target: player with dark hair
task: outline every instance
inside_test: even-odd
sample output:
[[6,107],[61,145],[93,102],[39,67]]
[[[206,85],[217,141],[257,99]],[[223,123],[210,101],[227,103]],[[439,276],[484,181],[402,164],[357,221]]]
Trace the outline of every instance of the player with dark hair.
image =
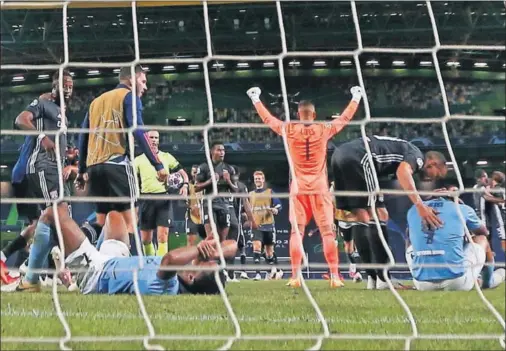
[[[413,174],[422,172],[426,179],[436,179],[445,177],[447,172],[446,160],[443,154],[435,151],[429,151],[425,155],[413,144],[401,139],[390,137],[373,135],[367,138],[372,155],[372,161],[369,157],[362,138],[345,143],[336,148],[331,159],[335,187],[335,191],[365,191],[372,193],[376,188],[375,176],[373,172],[373,165],[378,178],[396,176],[403,190],[411,192],[408,196],[415,206],[420,217],[432,227],[437,228],[442,224],[434,209],[425,204],[417,192]],[[388,243],[387,227],[388,213],[385,208],[382,196],[369,195],[365,197],[356,197],[336,196],[336,209],[352,211],[359,223],[353,227],[353,237],[363,263],[388,264],[388,256],[377,231],[376,224],[371,220],[372,216],[371,207],[375,200],[378,215],[385,238]],[[368,279],[368,289],[384,289],[388,287],[382,269],[377,269],[375,274],[371,272]],[[376,282],[376,276],[381,279]]]
[[[16,119],[15,124],[20,130],[37,131],[41,133],[36,137],[27,162],[26,173],[28,189],[33,197],[43,198],[45,202],[35,230],[34,242],[30,250],[28,272],[23,281],[17,287],[18,291],[40,291],[39,275],[32,270],[41,269],[51,249],[51,224],[49,218],[53,216],[54,208],[52,202],[62,196],[70,196],[69,189],[65,186],[61,195],[59,184],[61,175],[58,170],[58,162],[64,163],[67,141],[66,129],[67,121],[62,115],[61,100],[68,102],[73,92],[73,80],[69,71],[64,70],[62,76],[58,70],[53,76],[51,92],[41,95],[39,99],[35,99]],[[70,216],[67,202],[63,201],[56,206],[61,225],[65,224],[70,232],[62,234],[71,235],[80,229]],[[58,140],[56,135],[44,135],[48,131],[55,133],[59,131]],[[63,91],[59,91],[59,81],[61,77],[63,85]],[[59,150],[55,148],[59,142]]]
[[[212,183],[212,178],[216,179],[218,193],[236,193],[238,189],[237,185],[232,181],[232,177],[236,172],[234,168],[228,164],[224,162],[225,154],[225,145],[221,142],[214,142],[211,146],[211,159],[213,163],[214,173],[213,175],[207,163],[202,163],[197,170],[197,182],[194,188],[196,192],[202,191],[203,195],[212,194],[213,190]],[[208,204],[208,200],[203,202],[204,225],[208,239],[213,237],[210,221],[210,216],[213,216],[221,242],[228,237],[231,224],[231,216],[230,209],[233,208],[233,198],[220,196],[216,197],[212,200],[212,213],[209,212]]]
[[301,121],[285,123],[273,116],[260,100],[261,89],[256,87],[248,89],[247,94],[250,98],[263,122],[279,135],[285,135],[293,165],[295,178],[291,180],[290,189],[290,221],[291,225],[290,246],[290,256],[292,267],[292,278],[287,285],[294,287],[301,287],[300,270],[303,254],[302,236],[305,232],[305,228],[313,216],[320,230],[323,244],[324,255],[331,272],[330,287],[335,288],[345,286],[339,278],[338,262],[339,260],[337,248],[335,244],[335,232],[333,228],[333,212],[332,199],[329,190],[326,158],[328,141],[345,127],[353,117],[358,108],[362,95],[360,87],[351,88],[352,99],[340,117],[329,123],[317,124],[313,123],[316,117],[315,105],[307,101],[301,101],[298,106],[298,116]]
[[[218,294],[219,290],[213,271],[198,271],[199,267],[209,268],[217,265],[218,253],[215,240],[204,240],[196,246],[184,247],[173,250],[161,257],[142,257],[144,267],[138,270],[136,276],[134,271],[139,264],[139,257],[130,256],[128,231],[122,214],[112,210],[107,216],[105,224],[103,228],[105,239],[98,251],[81,231],[65,238],[66,266],[70,269],[79,269],[76,278],[76,283],[83,294],[95,293],[100,294],[135,294],[134,279],[138,282],[139,292],[144,295],[174,295],[187,293],[194,294]],[[236,241],[226,240],[221,245],[225,259],[236,254],[237,247]],[[166,270],[171,266],[183,266],[184,264],[196,268],[182,271]],[[219,278],[224,285],[225,275],[220,271]]]
[[[124,67],[120,69],[118,86],[94,99],[91,103],[81,128],[90,129],[90,133],[81,133],[79,140],[79,149],[80,153],[79,170],[75,183],[77,188],[84,189],[85,183],[89,181],[89,195],[101,197],[127,197],[133,199],[137,197],[138,191],[132,161],[130,157],[128,137],[126,130],[134,125],[133,101],[135,98],[137,126],[143,126],[142,112],[143,108],[141,97],[147,89],[147,77],[142,67],[138,64],[134,69],[135,74],[132,78],[131,67]],[[137,254],[134,235],[136,222],[136,218],[132,216],[129,202],[115,202],[109,203],[101,202],[96,205],[97,223],[103,225],[108,212],[114,210],[122,213],[130,235],[132,253]],[[134,137],[143,152],[156,170],[159,181],[165,183],[168,177],[168,173],[152,147],[146,132],[140,128],[133,132]],[[132,91],[134,79],[136,91]],[[118,132],[109,131],[112,129]]]
[[[229,205],[229,210],[231,217],[231,223],[228,236],[228,239],[237,241],[241,265],[246,264],[246,241],[244,233],[245,226],[250,226],[250,219],[253,217],[251,205],[248,198],[240,197],[231,197],[231,205]],[[248,194],[248,190],[245,184],[240,181],[240,172],[238,167],[233,166],[235,172],[232,177],[232,181],[237,187],[236,193],[245,195]],[[229,268],[228,273],[229,279],[232,281],[238,281],[235,276],[235,271]],[[239,274],[242,279],[248,279],[247,273],[243,271]],[[229,264],[235,264],[235,258],[230,260]]]

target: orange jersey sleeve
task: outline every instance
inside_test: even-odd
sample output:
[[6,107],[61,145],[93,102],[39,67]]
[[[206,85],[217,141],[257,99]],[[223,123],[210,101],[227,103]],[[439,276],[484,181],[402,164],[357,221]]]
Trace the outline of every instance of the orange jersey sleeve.
[[289,150],[293,165],[299,192],[310,191],[328,191],[327,168],[326,164],[328,136],[331,124],[313,124],[309,125],[300,123],[290,123],[288,126],[287,138]]
[[329,139],[340,132],[351,120],[355,114],[358,108],[359,104],[355,101],[351,101],[343,112],[340,117],[331,122],[331,127],[327,131],[326,137]]
[[262,102],[256,102],[254,105],[257,112],[264,123],[269,126],[271,130],[272,130],[279,135],[282,135],[283,122],[277,118],[272,115],[264,105]]

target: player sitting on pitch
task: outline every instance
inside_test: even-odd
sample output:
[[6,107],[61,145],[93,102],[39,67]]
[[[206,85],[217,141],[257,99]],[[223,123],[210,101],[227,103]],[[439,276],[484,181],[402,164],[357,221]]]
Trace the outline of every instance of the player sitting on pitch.
[[[83,294],[97,293],[104,294],[135,294],[134,270],[139,264],[139,256],[130,257],[128,232],[125,222],[120,213],[113,211],[107,215],[104,231],[105,238],[99,250],[94,247],[81,231],[74,235],[65,237],[66,266],[72,270],[79,270],[76,277],[77,285]],[[218,258],[215,240],[203,240],[196,246],[184,247],[173,250],[161,257],[142,257],[144,267],[137,271],[137,280],[140,293],[144,295],[175,295],[184,293],[199,294],[218,294],[219,290],[215,277],[214,271],[204,271],[192,270],[174,271],[162,269],[172,266],[192,265],[196,268],[201,267],[209,268],[217,264],[214,260]],[[233,239],[221,242],[224,258],[233,257],[237,250],[237,244]],[[222,283],[225,283],[225,275],[220,271],[219,276]],[[62,232],[68,232],[64,227],[67,223],[62,223]]]
[[[481,271],[481,288],[494,288],[504,281],[506,272],[504,269],[499,269],[494,272],[494,267],[484,263],[493,264],[494,257],[487,240],[488,230],[472,208],[464,204],[456,204],[451,198],[437,197],[423,203],[438,212],[443,224],[440,228],[434,230],[423,221],[415,205],[408,211],[407,218],[411,244],[406,251],[406,259],[413,277],[414,284],[417,289],[422,291],[435,290],[453,290],[468,291],[472,289]],[[474,234],[472,243],[465,243],[465,225]],[[458,212],[460,208],[465,224],[461,220]],[[432,265],[441,265],[436,268]]]
[[338,265],[338,252],[335,243],[335,233],[333,229],[333,209],[331,195],[329,191],[326,158],[328,141],[345,127],[357,111],[362,95],[360,87],[351,87],[352,100],[339,118],[330,123],[319,124],[313,123],[316,117],[315,105],[307,101],[301,101],[298,106],[298,114],[300,122],[285,123],[272,115],[260,100],[261,89],[255,87],[248,90],[247,92],[263,122],[279,135],[285,135],[293,165],[295,176],[290,185],[290,201],[289,205],[291,229],[290,244],[290,256],[292,267],[292,278],[287,285],[294,287],[301,286],[299,273],[303,252],[302,236],[306,226],[314,215],[316,223],[320,229],[323,245],[323,251],[331,273],[330,287],[341,287],[345,285],[339,278]]
[[[427,179],[445,178],[447,171],[445,156],[435,151],[429,151],[425,155],[413,144],[404,140],[392,137],[372,135],[366,138],[373,158],[369,157],[362,138],[350,141],[340,145],[334,150],[331,160],[331,164],[335,187],[335,191],[361,191],[370,193],[368,197],[336,196],[336,209],[351,211],[356,216],[357,224],[352,229],[355,243],[363,263],[385,264],[389,262],[388,254],[383,245],[373,219],[372,206],[374,202],[385,239],[388,243],[387,221],[388,215],[382,196],[377,196],[371,193],[378,188],[377,179],[395,176],[403,190],[411,192],[408,196],[417,209],[420,215],[427,223],[435,228],[442,224],[434,210],[423,203],[417,191],[413,175],[419,173]],[[388,285],[383,274],[383,269],[368,270],[368,289],[387,289]]]

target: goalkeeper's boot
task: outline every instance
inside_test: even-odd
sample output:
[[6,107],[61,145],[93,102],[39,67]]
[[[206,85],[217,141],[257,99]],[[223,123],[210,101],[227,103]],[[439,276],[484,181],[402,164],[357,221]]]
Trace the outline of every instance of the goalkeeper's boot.
[[248,274],[244,271],[242,271],[240,275],[240,279],[249,280]]
[[294,288],[300,288],[302,284],[300,278],[290,278],[287,284],[285,285]]
[[33,284],[21,279],[19,285],[15,288],[16,292],[40,292],[41,290],[41,286],[40,282]]
[[330,278],[330,287],[333,288],[339,288],[344,287],[344,285],[342,277],[339,273],[338,276],[335,276],[331,275]]

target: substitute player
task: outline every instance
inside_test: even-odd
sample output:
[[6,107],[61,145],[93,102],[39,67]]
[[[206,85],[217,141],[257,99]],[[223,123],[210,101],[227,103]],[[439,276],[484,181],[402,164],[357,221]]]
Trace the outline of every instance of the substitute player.
[[[465,204],[457,204],[451,199],[440,197],[424,202],[424,205],[436,210],[442,221],[442,225],[436,230],[429,228],[425,221],[420,215],[418,208],[414,206],[409,210],[407,215],[409,234],[412,246],[407,249],[406,258],[413,276],[413,281],[416,288],[423,291],[434,290],[456,290],[467,291],[471,290],[481,271],[482,273],[482,288],[494,288],[504,281],[505,275],[505,269],[499,269],[494,272],[494,268],[491,264],[484,267],[485,263],[493,264],[493,256],[487,240],[488,231],[473,209]],[[465,243],[465,225],[474,235],[472,243]],[[459,214],[459,208],[463,216],[465,224],[461,221]]]
[[[125,197],[136,199],[138,191],[134,171],[129,155],[128,136],[126,129],[134,126],[133,100],[135,97],[137,125],[143,126],[141,97],[147,89],[147,77],[141,66],[137,65],[134,69],[135,77],[131,73],[131,67],[124,67],[120,69],[118,86],[93,100],[81,128],[90,129],[90,133],[81,133],[79,140],[79,149],[80,153],[79,172],[76,178],[76,186],[80,189],[84,189],[85,183],[89,182],[88,192],[90,196],[108,197]],[[131,213],[129,202],[101,202],[96,205],[97,223],[104,225],[106,214],[112,210],[119,211],[123,215],[130,234],[132,253],[137,254],[134,236],[136,219]],[[156,170],[158,179],[162,184],[167,181],[168,173],[158,157],[151,147],[147,134],[141,129],[136,129],[133,134],[142,151]],[[136,83],[136,91],[132,91],[133,79]],[[105,131],[113,129],[118,132]]]
[[[372,165],[376,171],[377,178],[396,176],[402,189],[412,193],[407,195],[415,205],[420,215],[432,228],[438,228],[442,224],[434,209],[424,204],[417,191],[413,177],[413,173],[423,173],[426,179],[436,179],[445,177],[447,172],[445,156],[438,152],[430,151],[424,156],[416,146],[404,140],[390,137],[373,135],[366,138],[372,154],[372,161],[368,156],[362,138],[342,144],[335,149],[331,159],[331,163],[336,191],[362,191],[372,193],[376,188]],[[355,242],[363,263],[375,263],[384,264],[388,263],[388,254],[383,246],[375,224],[371,219],[372,214],[371,207],[374,200],[378,209],[378,215],[385,238],[388,242],[386,222],[389,218],[381,196],[376,201],[376,196],[371,195],[367,197],[354,197],[336,196],[336,208],[351,211],[356,217],[360,224],[353,227]],[[380,280],[376,282],[374,276],[368,281],[368,289],[378,288],[383,289],[388,287],[382,269],[377,269],[376,273]],[[368,249],[371,253],[371,262],[367,262],[369,256]]]
[[[145,256],[155,256],[155,249],[153,243],[153,230],[156,230],[158,246],[156,252],[156,256],[163,256],[168,250],[168,244],[171,207],[171,200],[144,200],[139,203],[139,210],[141,238],[143,245]],[[145,153],[134,158],[134,167],[138,176],[139,186],[142,195],[162,195],[167,194],[167,183],[159,181],[157,171],[148,158]],[[178,172],[183,178],[184,183],[179,190],[179,195],[183,196],[187,196],[188,192],[188,175],[177,160],[170,153],[159,150],[159,131],[151,130],[147,134],[150,141],[151,149],[161,162],[163,166],[170,174]]]
[[[40,133],[35,139],[27,164],[26,173],[28,188],[33,197],[43,198],[45,203],[42,207],[43,211],[38,220],[35,232],[33,244],[30,251],[29,258],[28,271],[24,279],[18,286],[19,291],[40,291],[39,274],[32,271],[41,269],[51,250],[51,218],[54,216],[52,202],[61,196],[70,196],[69,188],[64,186],[63,195],[59,186],[61,175],[58,170],[58,161],[61,167],[64,163],[67,144],[66,126],[67,122],[62,114],[61,101],[61,93],[65,102],[69,101],[73,91],[73,81],[69,71],[64,70],[62,75],[63,91],[59,92],[59,85],[60,71],[56,72],[53,76],[51,93],[43,94],[39,99],[35,99],[16,119],[15,123],[18,128],[23,130],[36,131]],[[73,235],[80,229],[70,216],[67,202],[63,201],[56,206],[61,226],[65,225],[69,232],[62,231],[64,236]],[[45,136],[46,131],[56,132],[61,131],[58,137],[59,148],[57,153],[56,146],[57,142],[56,135]]]
[[330,287],[341,287],[345,284],[339,279],[338,266],[338,255],[333,228],[332,200],[329,191],[326,161],[326,153],[328,140],[342,130],[352,118],[358,108],[362,95],[360,87],[354,87],[350,90],[353,96],[351,101],[340,117],[331,123],[317,124],[312,123],[316,117],[315,107],[311,102],[301,101],[298,107],[298,115],[301,122],[284,123],[272,115],[260,100],[261,89],[255,87],[248,90],[247,92],[263,122],[279,135],[285,134],[293,164],[295,176],[290,185],[290,220],[292,228],[290,240],[290,255],[292,267],[292,278],[288,284],[293,287],[299,287],[301,284],[299,276],[303,252],[302,237],[306,226],[313,216],[321,232],[324,254],[331,272]]
[[[273,266],[269,275],[267,274],[268,279],[275,279],[278,272],[276,267],[277,261],[274,250],[276,242],[276,235],[275,220],[274,216],[276,216],[282,208],[281,202],[278,198],[273,196],[274,192],[271,188],[266,188],[266,184],[265,174],[261,171],[255,171],[253,175],[255,187],[255,189],[249,193],[249,197],[252,208],[253,214],[259,229],[252,230],[253,252],[255,264],[259,264],[263,247],[267,263]],[[261,279],[259,270],[257,271],[254,279],[259,280]]]
[[187,245],[190,246],[196,246],[199,235],[201,239],[206,239],[206,235],[204,225],[202,222],[202,201],[201,197],[202,193],[195,191],[197,173],[199,165],[193,165],[191,171],[191,180],[189,186],[189,196],[187,200],[187,209],[185,217],[186,223]]

